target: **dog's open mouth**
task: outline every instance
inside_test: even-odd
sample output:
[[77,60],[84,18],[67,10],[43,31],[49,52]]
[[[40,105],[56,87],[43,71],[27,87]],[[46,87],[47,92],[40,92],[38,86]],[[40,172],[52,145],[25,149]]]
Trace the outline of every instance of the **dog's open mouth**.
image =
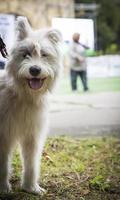
[[32,79],[28,79],[28,84],[30,88],[34,90],[38,90],[38,89],[42,88],[44,82],[46,78],[41,79],[37,78],[30,78]]

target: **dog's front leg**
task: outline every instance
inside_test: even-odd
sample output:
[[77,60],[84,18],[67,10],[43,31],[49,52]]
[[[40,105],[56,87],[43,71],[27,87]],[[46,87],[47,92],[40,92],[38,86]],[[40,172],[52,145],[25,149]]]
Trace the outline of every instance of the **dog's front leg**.
[[22,152],[24,163],[23,179],[22,182],[22,189],[28,192],[35,193],[40,194],[38,193],[44,192],[44,189],[41,188],[38,183],[39,175],[40,163],[39,144],[38,140],[35,139],[34,136],[30,136],[26,138],[22,144]]
[[9,165],[10,153],[10,149],[8,148],[9,144],[6,143],[6,141],[5,143],[1,137],[2,142],[1,140],[0,143],[0,193],[5,193],[10,191],[11,189],[11,187],[9,183],[9,170],[10,166]]

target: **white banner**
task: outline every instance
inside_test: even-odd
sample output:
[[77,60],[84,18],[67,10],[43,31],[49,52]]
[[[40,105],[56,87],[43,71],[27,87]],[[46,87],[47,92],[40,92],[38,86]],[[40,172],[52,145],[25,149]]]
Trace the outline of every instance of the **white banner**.
[[90,49],[94,49],[94,23],[92,19],[88,19],[70,18],[53,18],[52,20],[52,24],[53,28],[59,29],[62,34],[63,38],[64,41],[69,42],[72,40],[72,37],[75,32],[80,33],[80,42],[84,44],[85,45],[90,47]]

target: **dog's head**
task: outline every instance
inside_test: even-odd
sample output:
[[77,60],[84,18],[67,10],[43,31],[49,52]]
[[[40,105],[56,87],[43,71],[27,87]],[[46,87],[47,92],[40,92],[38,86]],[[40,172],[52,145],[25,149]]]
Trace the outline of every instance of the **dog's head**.
[[25,17],[18,17],[16,24],[16,41],[10,55],[9,60],[7,66],[8,73],[12,76],[16,83],[23,87],[24,89],[29,91],[32,92],[37,92],[44,93],[52,88],[57,77],[59,73],[61,65],[61,56],[60,49],[61,35],[59,31],[52,29],[37,30],[35,31],[33,30]]

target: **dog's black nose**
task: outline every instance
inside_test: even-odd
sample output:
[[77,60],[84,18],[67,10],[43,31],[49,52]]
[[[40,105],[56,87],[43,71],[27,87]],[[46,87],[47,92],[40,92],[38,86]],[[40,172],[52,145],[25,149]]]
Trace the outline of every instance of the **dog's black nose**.
[[31,67],[30,67],[29,71],[32,76],[38,76],[40,74],[41,70],[42,69],[37,66],[33,66]]

